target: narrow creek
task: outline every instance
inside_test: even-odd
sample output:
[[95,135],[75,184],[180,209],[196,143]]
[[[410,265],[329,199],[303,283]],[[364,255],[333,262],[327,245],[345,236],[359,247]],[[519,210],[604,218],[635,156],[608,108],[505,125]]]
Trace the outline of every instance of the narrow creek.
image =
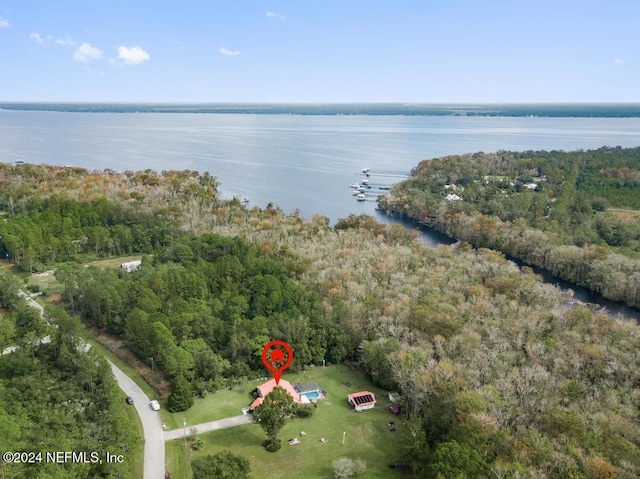
[[[640,325],[640,309],[627,306],[623,303],[612,301],[605,298],[600,294],[592,291],[587,288],[573,284],[560,278],[552,276],[548,271],[534,266],[530,266],[519,260],[510,259],[520,266],[529,266],[544,282],[552,284],[564,291],[570,291],[574,294],[567,304],[574,304],[587,303],[596,305],[612,316],[618,316],[634,320]],[[421,231],[420,240],[426,247],[435,248],[439,245],[446,245],[455,244],[455,240],[437,231],[414,220],[396,217],[383,211],[377,210],[376,215],[384,223],[401,225],[408,229],[417,229]]]

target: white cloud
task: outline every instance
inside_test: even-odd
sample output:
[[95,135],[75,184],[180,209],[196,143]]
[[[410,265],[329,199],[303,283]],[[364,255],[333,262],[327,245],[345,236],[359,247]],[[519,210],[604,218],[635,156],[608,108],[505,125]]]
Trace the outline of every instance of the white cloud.
[[1,17],[0,18],[0,28],[9,28],[10,26],[10,25],[9,21]]
[[149,60],[150,56],[142,47],[138,46],[126,47],[122,46],[118,48],[118,58],[123,64],[130,65],[137,65]]
[[66,46],[75,46],[78,44],[72,40],[69,36],[64,37],[66,38],[59,38],[55,40],[55,43],[59,45]]
[[69,35],[63,38],[58,38],[54,39],[51,35],[44,36],[39,33],[31,33],[28,38],[42,46],[49,43],[53,42],[58,45],[65,46],[76,46],[79,44],[73,41]]
[[627,60],[623,60],[618,58],[613,61],[613,64],[620,65],[629,63],[631,62]]
[[29,35],[29,39],[34,41],[40,45],[43,45],[48,42],[52,39],[50,35],[48,35],[45,37],[42,36],[38,33],[32,33]]
[[230,50],[225,47],[220,47],[218,51],[219,51],[219,53],[225,56],[236,56],[240,55],[241,52],[239,51],[234,51]]
[[74,60],[82,62],[86,62],[90,60],[102,58],[103,52],[97,48],[92,46],[88,43],[83,43],[74,51],[73,58]]
[[285,20],[285,18],[282,14],[271,11],[267,11],[266,13],[266,17],[269,18],[276,18],[281,20]]

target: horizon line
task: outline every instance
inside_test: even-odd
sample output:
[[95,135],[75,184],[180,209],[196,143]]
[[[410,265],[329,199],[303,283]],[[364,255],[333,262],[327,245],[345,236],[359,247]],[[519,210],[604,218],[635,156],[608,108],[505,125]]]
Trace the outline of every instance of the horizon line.
[[0,99],[0,104],[120,104],[140,104],[151,105],[155,104],[176,105],[396,105],[411,106],[434,105],[468,105],[473,106],[492,105],[640,105],[640,101],[525,101],[517,102],[513,101],[475,102],[454,101],[440,102],[398,101],[374,101],[368,102],[364,101],[354,102],[330,101],[322,102],[312,101],[195,101],[151,100],[147,101],[125,100],[4,100]]

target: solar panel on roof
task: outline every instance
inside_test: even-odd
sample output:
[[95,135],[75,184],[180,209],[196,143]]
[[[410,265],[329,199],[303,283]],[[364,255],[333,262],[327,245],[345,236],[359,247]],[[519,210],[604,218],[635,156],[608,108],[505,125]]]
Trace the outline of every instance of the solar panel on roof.
[[360,405],[373,402],[374,400],[372,395],[370,394],[360,396],[352,397],[352,400],[358,405]]

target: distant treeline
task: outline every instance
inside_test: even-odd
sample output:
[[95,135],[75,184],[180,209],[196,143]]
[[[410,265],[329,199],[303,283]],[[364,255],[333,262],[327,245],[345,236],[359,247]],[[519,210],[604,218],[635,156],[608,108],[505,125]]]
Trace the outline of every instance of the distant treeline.
[[377,103],[355,104],[348,103],[332,104],[274,104],[270,103],[244,104],[239,103],[189,104],[144,103],[140,104],[78,103],[10,103],[0,103],[0,109],[15,110],[80,112],[143,113],[200,113],[223,114],[281,114],[304,115],[398,115],[421,116],[488,116],[521,117],[533,116],[544,117],[640,117],[640,104],[631,103],[625,104],[441,104],[409,104]]
[[380,199],[380,208],[405,214],[439,230],[450,236],[480,247],[489,247],[549,271],[554,275],[601,293],[607,298],[636,306],[640,305],[640,167],[640,149],[603,148],[593,151],[562,152],[558,151],[479,153],[424,161],[416,168],[413,177],[395,186],[388,196]]

